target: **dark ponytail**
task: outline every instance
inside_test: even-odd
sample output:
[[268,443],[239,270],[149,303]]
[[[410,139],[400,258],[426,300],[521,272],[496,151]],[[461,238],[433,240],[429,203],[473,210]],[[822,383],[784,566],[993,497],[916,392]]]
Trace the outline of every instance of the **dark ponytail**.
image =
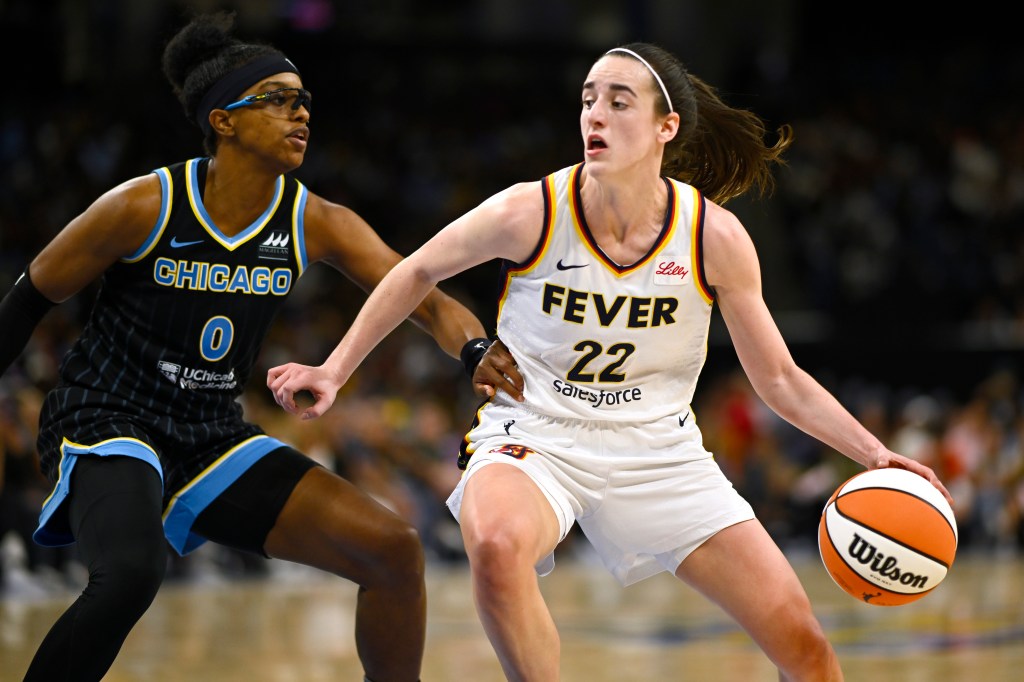
[[[678,59],[662,48],[646,43],[634,43],[621,46],[643,57],[658,74],[671,98],[671,108],[681,116],[677,136],[665,146],[662,168],[663,175],[691,184],[720,205],[756,186],[762,196],[774,190],[773,164],[785,164],[782,155],[793,141],[792,130],[787,124],[777,129],[778,139],[770,146],[765,141],[766,129],[763,121],[753,112],[731,107],[722,100],[712,86],[689,73]],[[657,107],[659,115],[668,115],[669,107],[659,95]],[[613,53],[629,59],[628,53]],[[660,86],[655,85],[655,91],[661,93]]]

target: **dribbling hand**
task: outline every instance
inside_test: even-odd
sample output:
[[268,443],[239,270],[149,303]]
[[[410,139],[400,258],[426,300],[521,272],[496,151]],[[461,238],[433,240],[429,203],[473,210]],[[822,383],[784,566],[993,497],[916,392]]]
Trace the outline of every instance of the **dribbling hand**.
[[954,501],[950,493],[931,468],[911,458],[898,454],[887,449],[883,450],[868,469],[896,468],[903,469],[917,474],[929,481],[945,498],[950,505],[954,505]]
[[[299,415],[305,420],[316,418],[325,413],[334,403],[337,393],[343,382],[339,382],[335,377],[321,366],[315,367],[291,363],[268,369],[267,386],[271,391],[277,404],[290,414]],[[296,403],[295,395],[304,391],[309,392],[315,401],[313,405],[305,408],[301,407]]]

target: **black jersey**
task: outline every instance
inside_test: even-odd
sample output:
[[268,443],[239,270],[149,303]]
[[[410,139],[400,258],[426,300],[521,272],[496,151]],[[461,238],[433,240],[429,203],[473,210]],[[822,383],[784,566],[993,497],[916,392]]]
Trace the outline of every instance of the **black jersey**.
[[244,422],[239,397],[257,359],[260,347],[276,314],[306,266],[302,220],[307,192],[296,179],[279,176],[272,202],[254,223],[230,238],[219,230],[206,212],[201,195],[209,159],[194,159],[154,171],[161,181],[163,199],[159,220],[141,249],[107,269],[90,318],[79,339],[62,361],[59,384],[48,396],[40,418],[39,449],[45,474],[56,481],[63,443],[89,447],[110,439],[137,439],[150,446],[160,459],[167,492],[173,492],[204,469],[211,459],[242,440],[263,433],[258,426]]

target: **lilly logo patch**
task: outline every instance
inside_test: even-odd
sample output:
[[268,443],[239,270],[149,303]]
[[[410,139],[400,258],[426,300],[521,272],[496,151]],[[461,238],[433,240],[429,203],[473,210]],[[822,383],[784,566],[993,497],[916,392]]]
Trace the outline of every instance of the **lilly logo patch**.
[[658,285],[677,286],[682,285],[690,280],[690,270],[675,259],[667,258],[657,263],[653,278],[654,284]]

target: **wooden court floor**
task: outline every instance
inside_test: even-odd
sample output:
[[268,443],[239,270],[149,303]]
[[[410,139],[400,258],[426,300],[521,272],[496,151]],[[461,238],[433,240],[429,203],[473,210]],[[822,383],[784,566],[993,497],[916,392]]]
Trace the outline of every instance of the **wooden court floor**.
[[[275,569],[267,578],[244,580],[209,578],[167,584],[130,636],[108,677],[109,682],[312,682],[362,679],[353,646],[354,585],[312,570],[273,562]],[[959,557],[946,581],[922,601],[898,607],[867,606],[845,595],[831,582],[815,555],[808,554],[792,560],[839,655],[848,681],[893,682],[1004,682],[1024,680],[1024,561],[1018,558]],[[584,557],[576,560],[560,559],[556,571],[540,581],[561,632],[563,652],[562,680],[584,682],[661,680],[767,682],[778,679],[773,668],[745,634],[704,599],[665,574],[623,589],[606,573]],[[423,680],[488,682],[504,680],[474,612],[465,566],[431,565],[428,573],[429,625]],[[40,597],[6,596],[0,599],[0,680],[19,680],[45,630],[75,596],[70,589],[66,595]]]

